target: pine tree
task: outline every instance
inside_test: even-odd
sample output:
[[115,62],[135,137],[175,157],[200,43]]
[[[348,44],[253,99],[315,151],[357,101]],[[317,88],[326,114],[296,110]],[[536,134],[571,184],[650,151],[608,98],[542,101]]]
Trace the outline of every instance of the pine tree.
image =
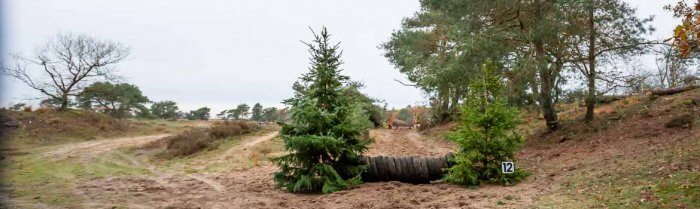
[[243,104],[239,104],[236,108],[236,113],[238,113],[238,116],[235,118],[238,119],[244,118],[248,117],[249,113],[250,107],[248,104],[242,103]]
[[263,108],[261,104],[260,103],[256,103],[251,110],[251,120],[256,121],[262,121],[263,119],[262,112]]
[[263,113],[262,115],[263,121],[268,122],[275,122],[279,120],[278,113],[276,112],[278,112],[277,108],[273,107],[271,107],[263,109]]
[[401,29],[393,33],[389,41],[381,45],[386,51],[385,57],[415,86],[419,87],[430,96],[431,106],[434,121],[439,123],[454,119],[458,112],[460,102],[468,96],[470,82],[486,60],[494,60],[509,66],[509,91],[513,99],[529,98],[529,104],[539,105],[548,128],[553,131],[560,127],[555,104],[556,88],[567,61],[571,60],[567,53],[562,52],[571,46],[562,34],[568,34],[564,26],[576,24],[562,24],[560,12],[567,12],[559,9],[566,1],[503,1],[463,0],[461,1],[420,1],[421,10],[412,16],[404,19]]
[[519,114],[516,108],[508,107],[501,94],[504,89],[501,78],[495,72],[496,66],[488,61],[483,65],[481,77],[472,82],[467,102],[462,109],[462,119],[458,130],[448,137],[458,144],[459,148],[453,159],[455,165],[448,169],[448,174],[444,177],[447,182],[465,185],[477,185],[483,182],[490,183],[513,184],[519,181],[526,176],[525,170],[517,170],[511,174],[505,174],[500,170],[501,162],[508,161],[514,161],[514,153],[521,147],[523,140],[515,131],[516,126],[519,122],[517,119]]
[[578,62],[573,62],[573,67],[581,73],[586,79],[587,88],[585,121],[589,122],[594,119],[594,112],[597,94],[596,81],[603,77],[598,67],[600,63],[614,62],[615,59],[624,59],[630,56],[645,53],[646,49],[655,42],[648,42],[644,36],[647,32],[655,30],[649,24],[654,18],[650,17],[640,19],[636,13],[636,9],[626,2],[621,0],[589,0],[583,1],[577,0],[569,2],[570,8],[566,13],[566,20],[570,25],[574,25],[572,32],[572,52],[570,52]]
[[285,149],[290,153],[273,160],[281,169],[273,175],[277,187],[283,187],[290,192],[313,193],[320,192],[329,193],[343,189],[361,182],[360,176],[366,166],[360,164],[360,157],[367,149],[366,145],[371,141],[362,139],[362,132],[371,126],[366,115],[360,106],[351,98],[344,96],[344,92],[348,89],[349,77],[341,75],[339,67],[342,63],[338,44],[332,45],[328,42],[330,36],[324,27],[319,34],[314,33],[315,38],[312,43],[305,43],[308,47],[311,55],[309,72],[303,75],[295,85],[295,96],[283,102],[290,106],[291,123],[283,125],[281,133],[285,143]]
[[151,107],[151,111],[153,115],[157,118],[166,119],[175,119],[179,117],[179,109],[176,102],[168,100],[167,101],[155,102]]

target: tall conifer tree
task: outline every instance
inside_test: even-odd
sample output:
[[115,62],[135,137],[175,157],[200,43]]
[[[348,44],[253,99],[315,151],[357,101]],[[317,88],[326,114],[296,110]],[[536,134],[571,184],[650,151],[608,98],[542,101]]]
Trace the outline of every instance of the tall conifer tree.
[[520,169],[514,171],[514,173],[506,174],[501,172],[501,162],[514,161],[515,153],[522,145],[524,139],[515,132],[516,126],[519,122],[517,109],[508,106],[503,97],[504,86],[501,77],[496,71],[497,66],[488,60],[483,66],[481,75],[471,83],[471,90],[467,101],[462,107],[462,119],[458,130],[448,136],[460,146],[452,159],[455,165],[448,169],[448,174],[444,177],[447,182],[465,185],[477,185],[483,182],[490,183],[513,184],[525,177],[527,173]]
[[295,96],[283,102],[291,107],[291,122],[283,126],[281,133],[288,154],[273,160],[281,169],[273,175],[277,187],[283,187],[290,192],[313,193],[319,192],[328,193],[340,190],[361,182],[360,176],[366,166],[360,164],[360,157],[367,149],[366,145],[370,140],[362,140],[362,133],[371,126],[367,117],[362,108],[350,97],[344,96],[344,92],[351,87],[349,77],[342,75],[339,67],[342,63],[339,45],[329,43],[330,36],[324,27],[319,34],[314,33],[315,39],[310,43],[305,43],[308,47],[311,54],[309,72],[301,76],[300,81],[294,84]]

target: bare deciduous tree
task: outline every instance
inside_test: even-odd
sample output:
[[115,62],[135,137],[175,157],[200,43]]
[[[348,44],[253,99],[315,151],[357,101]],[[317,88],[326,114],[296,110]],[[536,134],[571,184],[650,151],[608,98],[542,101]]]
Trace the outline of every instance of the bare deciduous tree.
[[130,51],[127,47],[115,42],[95,39],[86,35],[60,34],[41,46],[33,57],[24,57],[17,55],[13,55],[14,65],[2,66],[3,73],[21,81],[30,87],[51,98],[61,101],[59,109],[64,110],[68,108],[69,97],[78,95],[84,87],[92,81],[99,80],[112,80],[116,78],[111,67],[115,64],[120,62],[128,56]]
[[683,78],[691,74],[689,71],[689,68],[696,63],[694,63],[696,59],[692,57],[682,57],[680,51],[675,47],[666,45],[662,45],[655,50],[657,57],[656,62],[658,71],[659,81],[662,88],[673,88],[683,84]]

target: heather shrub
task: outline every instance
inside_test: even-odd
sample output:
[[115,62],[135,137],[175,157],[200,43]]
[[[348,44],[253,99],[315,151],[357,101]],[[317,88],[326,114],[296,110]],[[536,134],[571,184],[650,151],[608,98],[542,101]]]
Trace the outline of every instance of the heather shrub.
[[673,118],[666,123],[665,122],[665,127],[668,128],[677,128],[681,127],[682,128],[691,128],[695,121],[696,117],[692,114],[683,114]]
[[220,140],[235,136],[239,136],[260,130],[262,127],[256,123],[245,121],[224,121],[226,122],[216,123],[209,128],[203,129],[205,128],[192,129],[184,132],[177,135],[164,138],[163,140],[166,146],[166,153],[171,157],[184,156],[193,154],[204,150],[208,150],[216,148]]
[[244,121],[226,121],[219,123],[217,123],[210,127],[209,132],[211,137],[218,139],[241,135],[253,132],[260,130],[263,127],[254,122]]
[[206,129],[192,129],[184,132],[180,134],[168,137],[165,139],[166,143],[167,154],[174,157],[179,156],[184,156],[193,154],[202,150],[211,149],[215,148],[217,144],[209,135]]

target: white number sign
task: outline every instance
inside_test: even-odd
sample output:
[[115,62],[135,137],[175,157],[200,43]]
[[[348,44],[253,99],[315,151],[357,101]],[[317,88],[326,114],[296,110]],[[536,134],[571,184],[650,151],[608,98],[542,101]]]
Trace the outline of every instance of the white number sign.
[[512,162],[502,162],[502,172],[505,173],[514,173],[514,168],[515,170],[514,163]]

